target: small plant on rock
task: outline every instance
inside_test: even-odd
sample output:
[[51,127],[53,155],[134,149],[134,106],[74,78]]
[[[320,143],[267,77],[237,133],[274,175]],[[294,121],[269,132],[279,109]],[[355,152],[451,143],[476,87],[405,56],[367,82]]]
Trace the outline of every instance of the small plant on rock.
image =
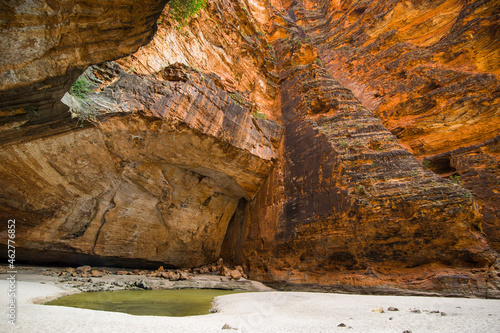
[[39,114],[38,110],[38,106],[34,105],[29,105],[24,108],[27,113],[27,118],[31,119],[38,118]]
[[206,0],[172,0],[169,4],[169,14],[179,25],[183,26],[187,24],[192,16],[193,16],[206,6]]
[[87,121],[93,123],[99,123],[97,116],[98,115],[97,110],[93,107],[89,107],[89,108],[84,111],[83,111],[72,113],[72,117],[74,118],[78,118],[78,122],[80,125],[80,127],[83,127],[86,120]]
[[356,192],[359,194],[363,195],[366,194],[366,190],[364,186],[362,185],[358,185],[356,188]]
[[74,96],[81,99],[85,99],[90,92],[91,94],[91,87],[90,83],[85,80],[85,79],[81,77],[77,79],[77,80],[72,86],[70,89],[69,93]]
[[460,180],[460,176],[458,175],[453,175],[451,176],[450,177],[451,181],[458,185],[459,185],[463,182]]
[[253,111],[251,115],[256,118],[262,119],[266,119],[267,117],[266,115],[262,113],[257,109],[258,110]]
[[233,101],[242,106],[244,106],[245,102],[243,97],[237,93],[229,93],[229,95],[233,100]]

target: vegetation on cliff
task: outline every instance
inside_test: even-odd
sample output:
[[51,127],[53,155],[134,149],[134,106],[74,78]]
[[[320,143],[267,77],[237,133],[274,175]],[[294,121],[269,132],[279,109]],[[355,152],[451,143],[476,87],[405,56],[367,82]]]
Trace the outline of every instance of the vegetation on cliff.
[[200,10],[204,8],[206,4],[206,0],[172,0],[169,4],[169,13],[173,19],[181,25],[185,25],[193,15],[197,14]]

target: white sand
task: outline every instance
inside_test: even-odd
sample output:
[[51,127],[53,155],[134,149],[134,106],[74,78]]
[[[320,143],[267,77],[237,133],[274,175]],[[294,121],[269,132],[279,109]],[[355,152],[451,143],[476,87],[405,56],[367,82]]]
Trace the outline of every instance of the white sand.
[[[7,316],[8,294],[8,283],[3,277],[0,283],[0,308],[3,309],[0,319],[0,332],[20,332],[25,333],[52,332],[108,332],[263,332],[370,332],[401,333],[407,329],[413,333],[422,332],[470,332],[493,333],[500,332],[500,300],[421,297],[374,296],[289,292],[268,292],[237,294],[218,297],[215,303],[220,312],[203,316],[183,317],[168,317],[136,316],[118,313],[33,304],[34,300],[57,295],[68,291],[50,281],[44,283],[29,281],[17,281],[17,320],[16,325],[9,324]],[[370,311],[380,307],[384,309],[384,313]],[[399,312],[388,311],[388,307],[397,307]],[[221,329],[226,324],[236,329]],[[419,309],[421,313],[412,313],[411,309]],[[445,316],[440,313],[430,313],[434,310],[444,312]],[[347,327],[336,327],[343,322]]]

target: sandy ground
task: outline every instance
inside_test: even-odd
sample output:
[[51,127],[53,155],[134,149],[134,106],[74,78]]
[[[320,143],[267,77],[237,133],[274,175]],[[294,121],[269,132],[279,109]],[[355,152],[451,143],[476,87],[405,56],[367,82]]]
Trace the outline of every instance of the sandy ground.
[[[52,298],[75,291],[56,284],[56,279],[41,275],[17,276],[16,289],[16,325],[9,324],[7,315],[9,300],[7,275],[1,275],[0,286],[0,306],[2,313],[0,317],[0,332],[83,332],[87,333],[94,332],[244,332],[370,332],[401,333],[408,330],[413,333],[424,332],[470,332],[493,333],[500,332],[500,300],[447,298],[349,295],[294,292],[262,292],[228,295],[217,298],[214,303],[219,313],[188,317],[170,317],[136,316],[126,314],[35,304],[42,299]],[[388,311],[389,307],[397,307],[400,311]],[[338,327],[342,323],[346,327]]]

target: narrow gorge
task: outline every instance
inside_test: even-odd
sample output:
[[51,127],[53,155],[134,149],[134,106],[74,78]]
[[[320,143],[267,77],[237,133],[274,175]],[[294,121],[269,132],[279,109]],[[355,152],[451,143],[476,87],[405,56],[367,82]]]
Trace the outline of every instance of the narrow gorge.
[[[296,0],[208,0],[205,7],[183,25],[173,19],[167,1],[111,1],[104,4],[94,1],[14,1],[1,3],[0,118],[0,219],[16,219],[17,261],[33,264],[195,268],[221,259],[243,267],[248,277],[280,289],[457,296],[500,297],[500,38],[500,4],[494,1]],[[0,224],[0,245],[7,248],[7,224]]]

